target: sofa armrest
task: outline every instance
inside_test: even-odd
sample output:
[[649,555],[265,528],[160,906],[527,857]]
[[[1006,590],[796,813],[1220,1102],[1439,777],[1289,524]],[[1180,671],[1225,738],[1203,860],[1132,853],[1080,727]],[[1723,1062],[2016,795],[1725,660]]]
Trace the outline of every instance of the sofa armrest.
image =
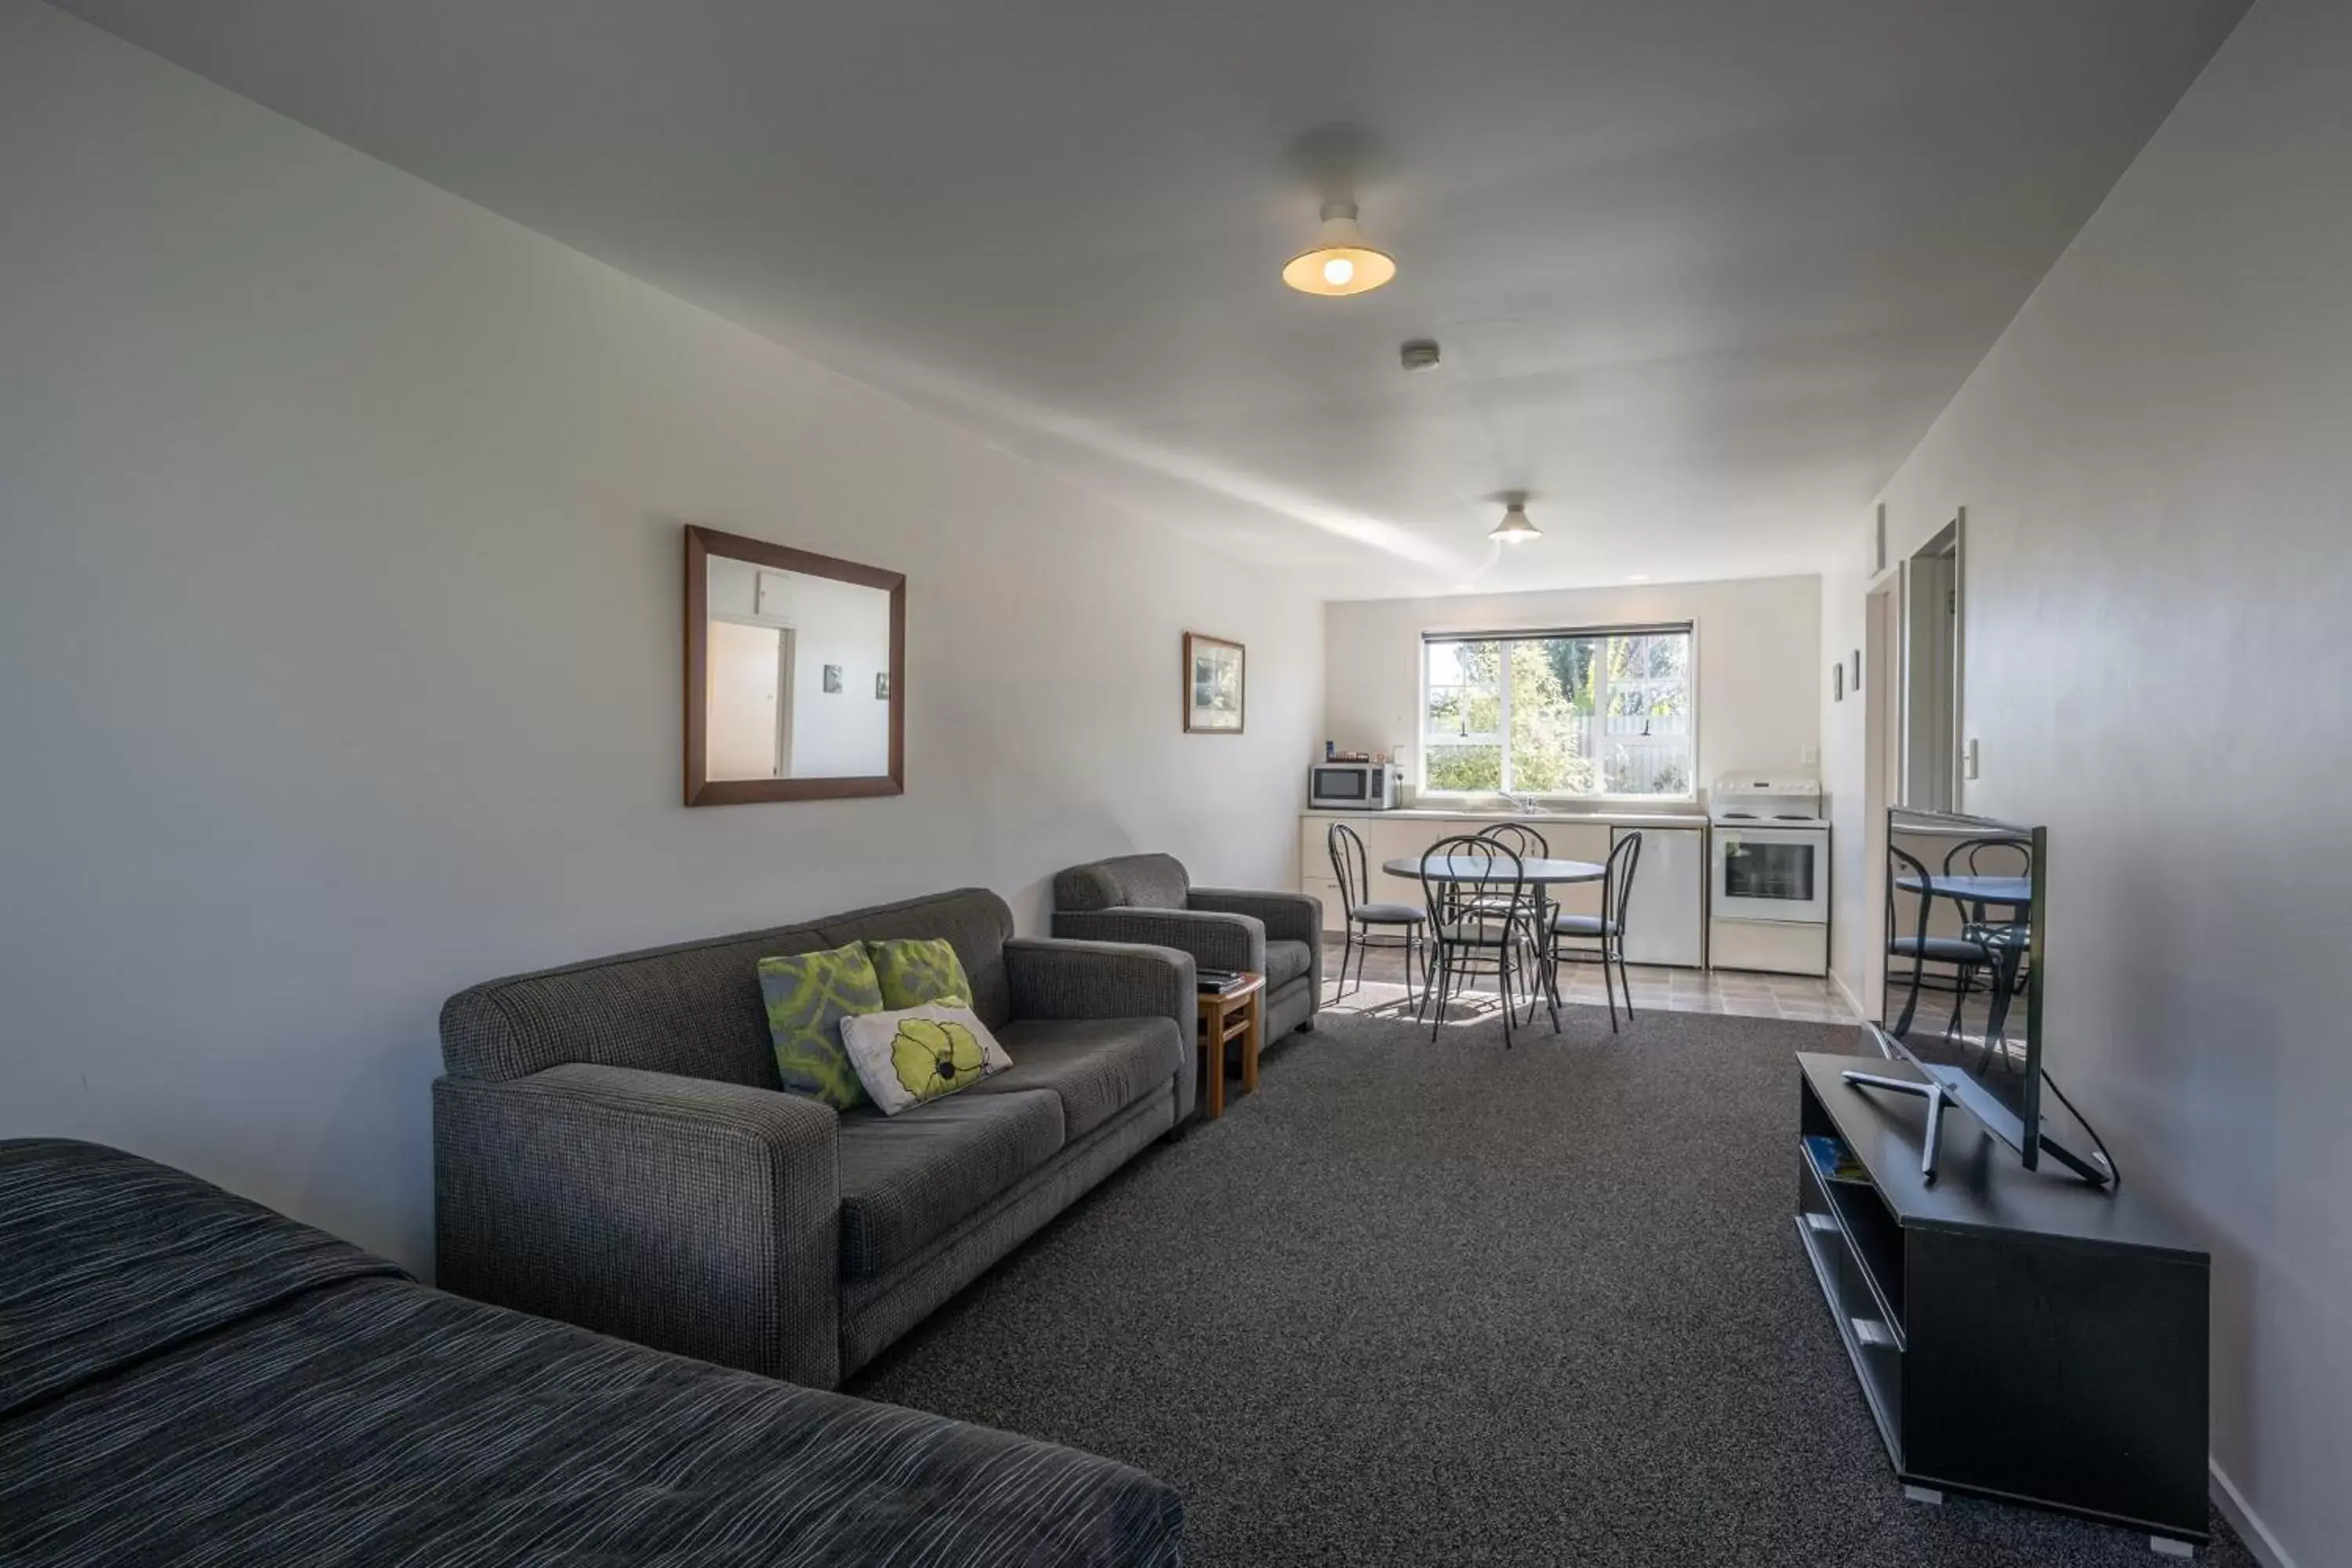
[[1055,937],[1103,942],[1138,943],[1172,948],[1190,953],[1200,967],[1263,972],[1266,932],[1264,923],[1247,915],[1213,913],[1202,910],[1126,906],[1090,911],[1056,910],[1051,918]]
[[1182,1045],[1182,1068],[1175,1077],[1176,1117],[1180,1123],[1192,1113],[1197,1093],[1198,1002],[1196,966],[1189,952],[1162,947],[1060,939],[1015,938],[1003,947],[1014,1017],[1035,1019],[1164,1016],[1175,1021]]
[[570,1064],[501,1081],[443,1077],[433,1085],[438,1285],[455,1292],[709,1361],[828,1389],[838,1382],[839,1209],[836,1113],[820,1102],[772,1090],[615,1067]]
[[1189,903],[1195,910],[1249,917],[1260,922],[1268,939],[1303,942],[1308,949],[1308,964],[1305,978],[1310,1001],[1308,1018],[1310,1025],[1322,995],[1322,908],[1320,900],[1310,895],[1265,890],[1249,890],[1195,887],[1189,891]]
[[1322,933],[1323,910],[1320,900],[1308,894],[1194,887],[1189,892],[1190,907],[1194,910],[1250,916],[1261,921],[1268,939],[1299,941],[1319,948]]

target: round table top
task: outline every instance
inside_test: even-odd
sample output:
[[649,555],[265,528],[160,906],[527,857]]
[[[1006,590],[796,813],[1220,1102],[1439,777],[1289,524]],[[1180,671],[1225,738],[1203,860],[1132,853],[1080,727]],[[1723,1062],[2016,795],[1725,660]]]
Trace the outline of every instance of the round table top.
[[[1932,893],[1966,902],[2020,907],[2032,903],[2032,884],[2031,878],[1936,873],[1926,879],[1926,886]],[[1922,879],[1916,873],[1905,873],[1897,878],[1895,887],[1904,891],[1916,893],[1922,890]]]
[[[1499,855],[1491,860],[1476,856],[1451,856],[1426,860],[1416,856],[1394,858],[1384,862],[1381,868],[1390,875],[1420,879],[1426,863],[1431,879],[1450,882],[1513,881],[1512,861]],[[1519,862],[1516,880],[1529,884],[1544,885],[1597,881],[1607,876],[1605,865],[1566,858],[1528,858]]]

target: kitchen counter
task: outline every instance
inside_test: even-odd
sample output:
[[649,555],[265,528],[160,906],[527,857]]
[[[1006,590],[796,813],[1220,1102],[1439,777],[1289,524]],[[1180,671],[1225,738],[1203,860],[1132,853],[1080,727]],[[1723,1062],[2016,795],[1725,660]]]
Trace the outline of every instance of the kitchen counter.
[[[1418,858],[1438,838],[1475,833],[1501,823],[1523,826],[1541,836],[1550,858],[1605,863],[1622,835],[1638,831],[1647,835],[1639,870],[1643,897],[1634,900],[1625,939],[1631,962],[1698,967],[1705,964],[1707,817],[1695,806],[1679,803],[1632,804],[1585,809],[1533,813],[1430,805],[1387,811],[1311,809],[1300,813],[1298,876],[1300,889],[1322,900],[1328,926],[1338,929],[1334,914],[1344,908],[1328,843],[1332,823],[1345,823],[1364,841],[1368,886],[1358,898],[1421,908],[1427,893],[1417,879],[1392,877],[1381,868],[1387,861]],[[1569,914],[1600,914],[1601,889],[1598,882],[1559,886],[1548,890],[1548,901]]]
[[1302,811],[1302,819],[1496,822],[1521,821],[1541,831],[1546,825],[1588,825],[1640,828],[1704,828],[1709,824],[1706,814],[1696,809],[1644,809],[1517,812],[1507,808],[1482,811],[1456,808],[1412,808],[1375,811],[1328,808]]

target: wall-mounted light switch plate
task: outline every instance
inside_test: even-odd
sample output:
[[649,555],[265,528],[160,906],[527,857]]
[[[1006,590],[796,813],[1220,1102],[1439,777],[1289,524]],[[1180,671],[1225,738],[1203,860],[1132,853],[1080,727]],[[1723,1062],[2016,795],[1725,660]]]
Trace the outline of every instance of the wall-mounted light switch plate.
[[1971,737],[1966,742],[1964,757],[1963,775],[1966,780],[1974,781],[1979,777],[1979,741]]
[[1817,765],[1819,761],[1819,750],[1817,746],[1809,745],[1802,748],[1801,753],[1801,762],[1806,765]]

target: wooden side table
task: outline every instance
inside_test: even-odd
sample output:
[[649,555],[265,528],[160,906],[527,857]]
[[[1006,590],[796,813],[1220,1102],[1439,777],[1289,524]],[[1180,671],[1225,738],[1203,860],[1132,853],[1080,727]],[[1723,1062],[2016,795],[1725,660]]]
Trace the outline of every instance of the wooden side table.
[[1202,1098],[1203,1120],[1214,1120],[1222,1116],[1224,1101],[1224,1047],[1236,1037],[1242,1039],[1243,1092],[1254,1092],[1257,1087],[1259,1054],[1263,1034],[1261,1009],[1265,980],[1261,973],[1244,972],[1240,984],[1223,993],[1202,992],[1198,996],[1199,1033],[1204,1082]]

